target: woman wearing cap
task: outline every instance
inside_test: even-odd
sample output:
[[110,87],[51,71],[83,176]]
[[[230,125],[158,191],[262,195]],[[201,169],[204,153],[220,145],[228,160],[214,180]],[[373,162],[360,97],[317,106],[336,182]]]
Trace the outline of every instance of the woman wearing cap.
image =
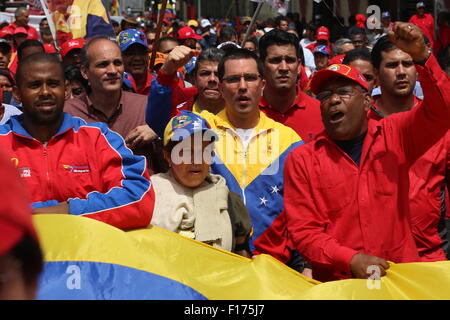
[[151,224],[161,227],[198,241],[248,257],[251,257],[248,241],[252,231],[250,219],[246,208],[239,196],[229,191],[225,180],[222,176],[210,173],[210,165],[212,161],[213,142],[217,137],[206,121],[195,113],[188,111],[184,111],[179,115],[174,117],[166,127],[164,135],[164,156],[170,167],[167,173],[161,173],[152,176],[152,182],[155,189],[155,208]]

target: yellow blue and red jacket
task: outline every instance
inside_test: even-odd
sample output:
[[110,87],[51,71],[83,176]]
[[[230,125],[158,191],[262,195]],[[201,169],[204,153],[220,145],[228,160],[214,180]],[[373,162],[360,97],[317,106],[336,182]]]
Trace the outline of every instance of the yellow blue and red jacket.
[[[283,171],[285,159],[290,151],[304,143],[294,130],[267,117],[264,113],[260,111],[260,119],[246,150],[227,116],[226,110],[222,110],[219,114],[215,115],[204,110],[199,114],[206,120],[219,137],[214,149],[215,153],[214,160],[210,170],[214,173],[222,175],[226,179],[229,189],[241,196],[249,212],[254,231],[250,243],[250,247],[254,253],[267,253],[286,263],[290,260],[291,256],[285,221],[283,198]],[[159,76],[153,80],[147,106],[147,124],[163,139],[164,129],[172,116],[178,114],[174,101],[180,101],[175,87],[169,81],[161,85]]]

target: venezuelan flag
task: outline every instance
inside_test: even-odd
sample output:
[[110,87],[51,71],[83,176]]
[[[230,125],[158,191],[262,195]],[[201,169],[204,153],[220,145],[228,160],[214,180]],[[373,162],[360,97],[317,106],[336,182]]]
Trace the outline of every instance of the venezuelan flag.
[[64,215],[35,215],[34,219],[44,253],[45,269],[41,277],[38,295],[39,299],[110,299],[201,300],[207,299],[220,300],[277,300],[322,299],[450,299],[450,261],[425,263],[393,264],[381,280],[364,280],[354,279],[322,283],[307,278],[267,255],[261,255],[253,259],[248,259],[181,236],[175,233],[156,227],[125,232],[98,221],[84,217]]
[[53,6],[49,5],[49,11],[52,17],[60,44],[72,38],[90,38],[97,35],[103,35],[114,36],[114,31],[104,3],[102,0],[73,0],[72,4],[65,7],[61,6]]

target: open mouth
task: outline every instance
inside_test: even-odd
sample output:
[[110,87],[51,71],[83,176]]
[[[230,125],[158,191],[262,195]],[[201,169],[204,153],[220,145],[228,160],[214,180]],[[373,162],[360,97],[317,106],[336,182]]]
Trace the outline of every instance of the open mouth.
[[345,114],[339,111],[335,111],[337,112],[332,113],[330,117],[330,121],[331,123],[335,123],[339,122],[344,118]]

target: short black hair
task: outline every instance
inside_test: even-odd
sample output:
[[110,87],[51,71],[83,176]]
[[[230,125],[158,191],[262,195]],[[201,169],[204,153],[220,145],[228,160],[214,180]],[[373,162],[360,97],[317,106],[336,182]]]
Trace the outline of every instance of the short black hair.
[[234,35],[235,36],[237,37],[237,33],[235,29],[229,26],[224,26],[220,31],[220,33],[219,38],[220,42],[224,42],[231,41]]
[[225,73],[225,63],[229,60],[246,59],[250,59],[255,60],[259,74],[263,77],[264,77],[264,66],[262,62],[257,55],[253,52],[245,49],[240,48],[236,48],[226,52],[226,53],[222,59],[218,66],[218,77],[221,82]]
[[112,19],[111,18],[111,23],[113,27],[115,27],[119,26],[119,24],[116,20]]
[[67,65],[64,69],[65,78],[69,81],[77,81],[81,83],[83,87],[87,90],[89,88],[89,84],[88,82],[82,75],[79,67],[72,65]]
[[7,68],[0,68],[0,75],[6,77],[13,86],[15,85],[15,81],[13,73]]
[[180,43],[181,42],[176,39],[171,37],[165,36],[167,37],[164,37],[160,38],[157,44],[158,44],[158,50],[157,48],[158,52],[160,48],[160,44],[163,42],[167,41],[171,41],[177,43],[178,46]]
[[289,22],[288,18],[283,16],[277,16],[275,20],[276,26],[278,26],[282,23],[280,22],[283,21]]
[[32,54],[23,58],[23,60],[19,61],[17,69],[15,76],[16,85],[19,87],[22,81],[22,78],[26,78],[26,73],[29,72],[29,63],[40,63],[45,62],[54,64],[61,69],[61,73],[64,79],[65,79],[64,71],[62,63],[55,55],[42,52],[44,53],[38,53]]
[[225,51],[215,48],[211,47],[213,48],[204,49],[198,57],[196,61],[194,69],[192,70],[192,74],[195,76],[198,70],[199,63],[203,61],[208,61],[220,63],[221,59],[222,60],[225,55]]
[[372,63],[374,67],[374,68],[379,69],[382,59],[382,52],[389,52],[393,50],[398,49],[398,47],[391,42],[390,41],[387,35],[385,35],[380,38],[375,44],[372,50],[371,55]]
[[346,65],[348,65],[352,62],[356,60],[360,60],[367,61],[371,63],[372,63],[372,59],[371,54],[369,49],[365,47],[360,47],[362,48],[357,48],[349,51],[346,53],[342,63]]
[[297,36],[291,33],[278,29],[273,29],[260,38],[259,43],[259,51],[262,62],[266,60],[267,54],[267,50],[269,46],[276,45],[280,46],[287,45],[293,45],[295,48],[297,58],[301,59],[301,62],[304,63],[304,57],[303,50],[300,50],[299,40]]
[[22,60],[23,56],[23,52],[25,48],[30,47],[40,47],[42,50],[42,52],[45,52],[44,46],[43,46],[42,42],[39,41],[34,39],[27,39],[20,44],[17,50],[17,56],[19,61]]
[[357,27],[355,27],[351,29],[349,33],[349,37],[356,35],[362,35],[367,36],[367,34],[365,30],[361,28]]

